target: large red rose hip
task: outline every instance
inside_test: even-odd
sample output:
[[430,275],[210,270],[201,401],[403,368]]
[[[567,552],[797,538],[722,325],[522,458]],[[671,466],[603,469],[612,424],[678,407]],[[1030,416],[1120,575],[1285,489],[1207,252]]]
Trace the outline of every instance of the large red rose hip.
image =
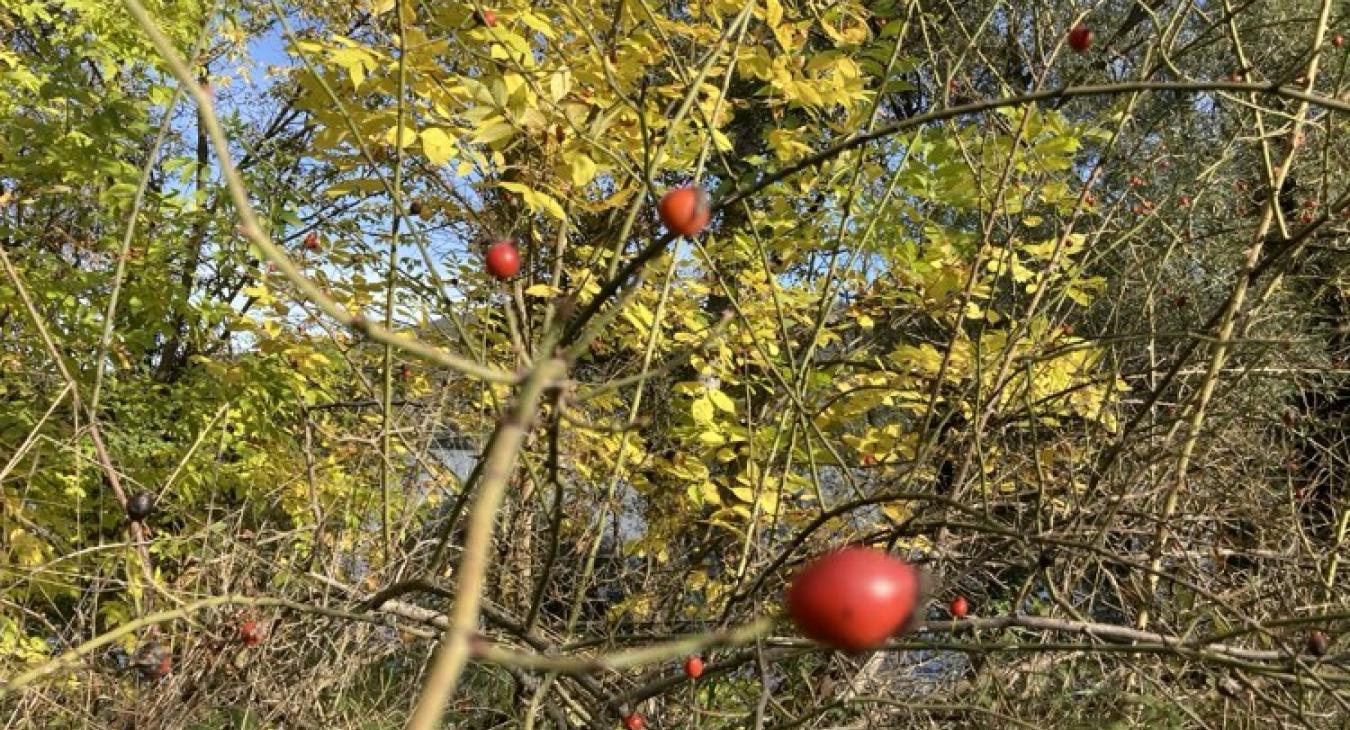
[[707,194],[703,189],[695,186],[673,189],[662,197],[658,203],[658,213],[664,225],[672,232],[686,236],[697,236],[710,222],[711,210]]
[[851,547],[821,557],[808,564],[794,579],[787,592],[787,610],[800,632],[809,638],[840,649],[858,650],[876,647],[903,625],[913,611],[918,598],[918,575],[913,567],[880,551],[864,547]]
[[488,271],[492,276],[500,280],[506,280],[515,276],[520,271],[520,257],[519,252],[514,242],[510,240],[498,240],[491,244],[487,251],[486,258],[486,263]]

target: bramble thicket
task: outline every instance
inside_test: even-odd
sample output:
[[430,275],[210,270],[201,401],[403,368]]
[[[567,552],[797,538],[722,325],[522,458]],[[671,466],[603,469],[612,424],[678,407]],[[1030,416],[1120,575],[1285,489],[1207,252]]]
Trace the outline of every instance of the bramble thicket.
[[0,18],[0,727],[57,729],[712,728],[1341,728],[1350,714],[1346,557],[1350,549],[1350,90],[1347,6],[1330,0],[1068,2],[513,0],[490,4],[420,0],[4,0]]

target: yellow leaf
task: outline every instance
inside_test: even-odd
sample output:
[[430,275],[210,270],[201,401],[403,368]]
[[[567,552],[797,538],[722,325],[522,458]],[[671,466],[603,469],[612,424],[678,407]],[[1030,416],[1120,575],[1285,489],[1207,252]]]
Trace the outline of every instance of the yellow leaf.
[[539,207],[547,214],[559,221],[566,220],[566,213],[560,204],[553,198],[545,193],[540,192],[536,192],[535,199]]
[[888,517],[898,522],[902,522],[908,519],[912,514],[912,509],[910,503],[888,503],[883,505],[882,510]]
[[697,438],[702,443],[709,446],[720,446],[726,442],[726,438],[716,431],[704,431],[699,434]]
[[712,402],[708,397],[703,397],[694,400],[691,405],[691,414],[696,423],[711,423],[714,417],[715,410]]
[[549,83],[549,92],[554,102],[560,101],[567,94],[570,89],[572,84],[570,75],[568,71],[564,70],[555,73],[550,76]]
[[347,71],[352,82],[354,89],[360,89],[365,79],[366,65],[373,65],[374,61],[370,54],[358,48],[341,48],[333,51],[330,55],[332,62]]
[[758,503],[762,512],[768,515],[773,515],[777,514],[780,505],[777,493],[766,489],[759,497]]
[[778,0],[766,0],[765,21],[771,28],[778,26],[781,22],[783,17],[783,8]]
[[516,16],[533,30],[550,39],[556,38],[556,30],[547,18],[542,17],[530,12],[524,12]]
[[816,89],[808,83],[798,82],[794,82],[793,86],[796,92],[796,96],[800,99],[802,103],[809,105],[818,106],[824,104],[824,99]]
[[723,133],[716,129],[711,129],[711,135],[715,146],[719,151],[726,152],[732,151],[735,148],[729,138]]
[[570,171],[570,175],[573,185],[580,187],[585,185],[592,181],[596,175],[597,169],[597,165],[589,156],[582,154],[577,154],[569,158]]
[[510,73],[503,75],[501,80],[504,93],[504,98],[500,99],[499,103],[505,105],[507,99],[515,95],[517,91],[525,86],[525,79],[518,74]]
[[489,144],[509,138],[514,134],[515,129],[509,122],[499,119],[478,126],[472,139],[475,144]]
[[454,140],[441,128],[430,128],[422,131],[420,136],[424,154],[433,165],[443,165],[453,157],[455,150]]
[[401,135],[397,127],[387,130],[383,139],[384,143],[390,145],[396,145],[405,148],[416,142],[419,136],[417,132],[406,126],[403,126]]
[[904,371],[933,376],[937,374],[941,364],[942,356],[933,346],[925,344],[917,347],[911,346],[903,346],[889,355],[890,359]]
[[547,298],[557,296],[563,292],[559,289],[547,284],[540,283],[529,287],[523,292],[526,296]]
[[703,502],[721,505],[721,496],[715,484],[709,481],[705,481],[698,485],[699,495]]
[[709,390],[708,395],[711,402],[719,409],[728,413],[735,413],[735,403],[722,390]]

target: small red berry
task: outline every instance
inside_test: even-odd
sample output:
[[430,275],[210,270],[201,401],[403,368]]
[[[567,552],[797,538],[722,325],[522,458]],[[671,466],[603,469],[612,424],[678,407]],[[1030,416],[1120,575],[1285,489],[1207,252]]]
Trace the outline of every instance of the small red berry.
[[497,26],[497,16],[494,10],[490,9],[486,9],[478,13],[478,18],[482,25],[489,28]]
[[658,203],[658,211],[661,219],[666,228],[675,233],[686,236],[694,236],[701,232],[709,223],[711,214],[710,206],[707,194],[701,187],[687,186],[668,191]]
[[1179,202],[1182,207],[1190,207],[1191,203],[1191,199],[1188,195],[1183,195],[1179,197]]
[[412,371],[410,367],[406,364],[400,367],[399,375],[400,379],[404,381],[408,381],[412,375]]
[[625,730],[642,730],[645,726],[645,721],[642,715],[638,713],[631,713],[623,716],[623,723]]
[[697,679],[703,674],[704,666],[703,660],[699,656],[695,655],[689,657],[684,661],[683,668],[685,674],[691,679]]
[[968,600],[963,596],[958,596],[952,600],[950,607],[950,612],[953,617],[959,619],[967,616],[969,609]]
[[1083,25],[1078,25],[1069,31],[1068,36],[1068,43],[1075,51],[1084,52],[1090,48],[1093,40],[1093,33],[1091,29]]
[[902,626],[911,614],[918,598],[918,576],[913,567],[881,551],[865,547],[851,547],[828,554],[811,562],[793,579],[786,596],[787,610],[800,632],[809,638],[834,647],[849,650],[867,649],[878,645]]
[[305,248],[311,251],[317,251],[320,247],[319,238],[317,232],[311,231],[304,237],[303,244]]
[[1336,34],[1332,40],[1332,45],[1337,48],[1341,48],[1344,44],[1344,37],[1340,34]]
[[492,276],[500,280],[506,280],[515,276],[520,271],[520,254],[513,240],[498,240],[490,245],[487,251],[486,258],[487,269]]
[[262,642],[262,631],[256,620],[250,619],[241,624],[239,631],[239,637],[241,642],[246,646],[251,647],[256,646]]

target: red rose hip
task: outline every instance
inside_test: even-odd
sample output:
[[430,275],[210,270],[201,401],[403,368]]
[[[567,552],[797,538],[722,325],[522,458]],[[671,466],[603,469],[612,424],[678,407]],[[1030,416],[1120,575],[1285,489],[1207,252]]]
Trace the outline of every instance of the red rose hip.
[[918,597],[918,575],[913,567],[880,551],[864,547],[851,547],[817,558],[798,573],[787,591],[787,611],[800,632],[808,638],[840,649],[859,650],[875,647],[901,627],[911,615]]
[[491,244],[487,251],[486,258],[486,263],[488,271],[492,276],[500,280],[506,280],[512,278],[520,271],[520,258],[518,250],[514,242],[510,240],[500,240]]
[[1320,657],[1325,656],[1329,649],[1330,642],[1328,637],[1323,631],[1313,631],[1307,636],[1306,645],[1307,652],[1315,656]]
[[256,620],[250,619],[242,623],[239,630],[239,636],[241,643],[248,647],[256,646],[262,642],[262,632]]
[[709,223],[711,214],[710,206],[707,194],[702,188],[695,186],[687,186],[668,191],[658,203],[658,212],[663,224],[672,232],[686,236],[694,236],[701,232]]
[[684,674],[692,679],[697,679],[702,675],[704,668],[704,663],[701,657],[695,655],[687,658],[683,665]]
[[950,612],[953,617],[959,619],[967,616],[969,609],[969,605],[967,599],[963,596],[958,596],[951,601],[950,608]]
[[642,715],[638,713],[631,713],[623,716],[623,725],[626,730],[642,730],[645,726],[645,721]]
[[1075,51],[1084,52],[1090,48],[1093,40],[1093,33],[1091,29],[1084,25],[1079,24],[1069,31],[1067,39],[1069,44]]

